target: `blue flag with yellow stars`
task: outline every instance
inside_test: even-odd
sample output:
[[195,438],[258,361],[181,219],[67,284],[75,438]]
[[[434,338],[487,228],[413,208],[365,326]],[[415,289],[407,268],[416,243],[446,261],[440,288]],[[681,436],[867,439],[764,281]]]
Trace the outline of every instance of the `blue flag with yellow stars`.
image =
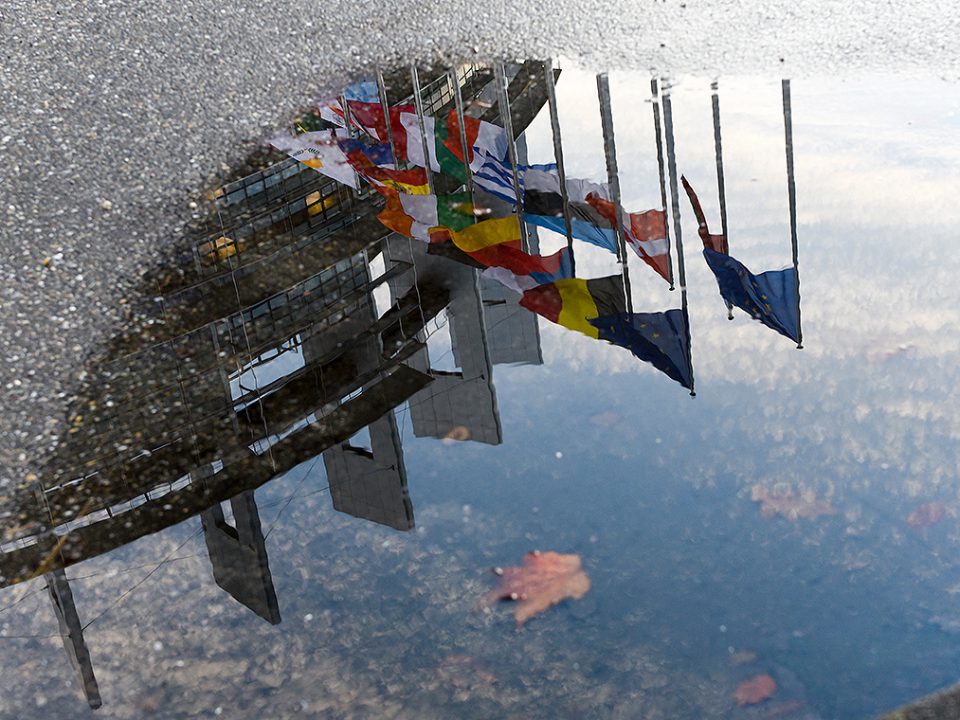
[[686,317],[681,310],[673,309],[665,312],[649,313],[620,313],[601,316],[588,321],[599,331],[599,338],[628,349],[638,358],[649,363],[687,389],[693,390],[693,370],[691,364]]
[[798,343],[800,339],[799,283],[796,267],[754,275],[742,264],[734,258],[705,247],[703,253],[710,268],[716,277],[721,295],[727,302],[738,307],[765,325]]

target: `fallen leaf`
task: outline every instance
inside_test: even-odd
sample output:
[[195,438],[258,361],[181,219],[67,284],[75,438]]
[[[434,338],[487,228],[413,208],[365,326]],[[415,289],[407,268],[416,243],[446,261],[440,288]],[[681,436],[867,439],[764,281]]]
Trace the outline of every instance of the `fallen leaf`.
[[517,602],[514,612],[516,623],[518,629],[530,618],[567,598],[580,599],[590,590],[590,580],[582,568],[580,555],[533,551],[524,556],[522,567],[510,567],[494,570],[500,577],[498,586],[483,596],[478,607],[487,607],[500,600],[513,600]]
[[817,499],[815,493],[809,490],[797,496],[790,488],[780,491],[772,491],[762,485],[754,485],[751,491],[751,500],[761,503],[761,515],[765,518],[770,518],[779,514],[791,522],[796,522],[799,518],[814,519],[821,515],[830,515],[836,512],[829,502]]
[[916,528],[921,528],[928,527],[935,524],[944,518],[948,511],[947,505],[941,501],[932,501],[920,505],[907,516],[906,521],[909,526]]
[[777,685],[773,678],[766,674],[755,676],[740,683],[737,687],[734,693],[734,698],[739,706],[757,704],[773,696],[776,691]]

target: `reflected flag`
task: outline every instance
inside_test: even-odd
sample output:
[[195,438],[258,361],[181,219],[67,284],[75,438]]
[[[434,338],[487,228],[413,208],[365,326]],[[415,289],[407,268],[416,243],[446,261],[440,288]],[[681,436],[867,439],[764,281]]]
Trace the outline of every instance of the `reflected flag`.
[[704,246],[703,253],[709,267],[716,277],[721,295],[729,305],[738,307],[760,322],[800,344],[799,279],[796,267],[762,273],[756,276],[740,262],[728,254],[727,237],[710,233],[701,204],[695,192],[684,176],[681,180],[692,206],[698,222],[700,236]]
[[319,117],[327,122],[339,127],[344,128],[345,126],[344,113],[339,100],[335,99],[330,99],[316,103],[314,111]]
[[[524,215],[527,222],[564,235],[566,231],[563,215],[564,211],[558,171],[554,168],[544,170],[537,168],[524,175]],[[586,196],[603,188],[599,183],[575,179],[567,179],[566,184],[571,222],[571,232],[572,236],[617,254],[617,244],[615,232],[604,217],[586,201]]]
[[358,101],[368,103],[372,103],[379,102],[379,96],[377,83],[372,80],[358,82],[345,88],[343,94],[347,101]]
[[[608,185],[569,177],[565,182],[571,219],[571,235],[616,254],[617,246],[615,227],[617,216]],[[666,218],[662,210],[628,213],[621,207],[619,211],[620,224],[627,242],[637,255],[666,280],[670,282],[669,259],[669,245],[666,238]],[[554,166],[552,170],[526,172],[524,179],[524,206],[525,218],[528,222],[562,234],[566,233],[559,175]]]
[[[607,250],[612,253],[616,254],[616,240],[614,231],[609,228],[602,228],[581,216],[577,218],[575,209],[571,205],[571,236]],[[524,218],[526,222],[566,236],[566,226],[563,216],[524,213]]]
[[442,228],[461,230],[474,224],[473,205],[470,195],[466,192],[439,196],[433,195],[414,195],[392,192],[385,193],[387,200],[385,208],[378,216],[381,223],[391,230],[404,236],[430,242],[431,234]]
[[[364,102],[347,100],[353,122],[380,143],[387,143],[389,138],[384,117],[383,106],[378,102]],[[389,113],[392,133],[397,156],[400,161],[407,159],[407,146],[406,131],[401,121],[401,113],[414,113],[414,105],[398,105],[389,107]]]
[[[507,160],[484,155],[482,160],[473,172],[473,179],[476,186],[501,199],[516,204],[516,192],[514,186],[513,165]],[[557,173],[556,163],[547,164],[517,165],[517,176],[522,198],[525,194],[526,178],[541,173]]]
[[722,234],[710,234],[704,213],[698,197],[684,176],[681,176],[681,181],[693,208],[694,214],[698,222],[698,233],[705,248],[709,248],[717,253],[726,254],[729,252],[727,238]]
[[519,222],[515,214],[507,217],[485,220],[459,230],[451,228],[447,229],[442,229],[431,237],[431,242],[442,242],[448,239],[461,250],[469,254],[473,253],[505,243],[520,242],[521,238]]
[[523,293],[520,303],[525,308],[542,316],[551,321],[594,338],[599,338],[599,329],[590,322],[600,317],[625,313],[624,283],[621,275],[607,277],[587,280],[578,278],[563,279],[536,287]]
[[549,256],[528,254],[521,249],[519,225],[516,216],[474,223],[474,207],[468,192],[440,196],[428,195],[407,195],[388,191],[386,206],[377,217],[386,227],[405,236],[433,243],[450,242],[467,255],[487,268],[496,268],[503,272],[496,278],[521,292],[537,285],[572,276],[572,265],[569,248],[564,248]]
[[394,169],[393,157],[389,145],[383,144],[368,146],[361,139],[340,139],[339,144],[349,162],[359,175],[375,186],[379,190],[386,188],[404,193],[419,195],[427,195],[429,191],[426,174],[422,168],[403,170]]
[[[373,81],[362,81],[346,88],[341,98],[345,98],[352,113],[366,106],[379,105],[379,96],[377,83]],[[323,100],[315,104],[315,112],[324,120],[340,127],[345,127],[344,112],[340,97]],[[365,129],[362,123],[358,123],[357,118],[353,117],[353,124],[360,128]]]
[[[465,183],[466,173],[457,114],[452,109],[444,119],[423,115],[423,124],[427,145],[426,151],[421,140],[419,119],[416,113],[402,112],[400,118],[406,136],[407,158],[412,164],[422,167],[430,167],[433,172],[442,172]],[[507,154],[506,132],[501,127],[466,116],[464,122],[468,153],[468,163],[472,172],[476,172],[489,159],[504,160]]]
[[[619,222],[626,241],[636,254],[666,281],[671,283],[669,263],[669,246],[666,236],[666,216],[663,211],[654,209],[644,212],[628,213],[620,206],[619,211]],[[613,227],[617,221],[614,203],[603,197],[591,192],[586,198],[587,203],[597,210]]]
[[[463,119],[468,156],[467,161],[473,171],[479,168],[488,158],[504,160],[508,157],[508,144],[506,132],[502,127],[465,115]],[[437,139],[462,166],[464,164],[463,151],[460,135],[460,125],[459,118],[455,110],[449,110],[445,124],[438,123],[436,127]],[[484,156],[479,159],[477,155]]]
[[623,313],[599,317],[589,322],[599,330],[599,338],[630,350],[637,358],[649,363],[684,387],[692,391],[694,379],[690,356],[688,323],[682,310],[674,309],[665,312],[649,313]]
[[272,137],[268,142],[274,147],[316,171],[354,189],[358,188],[356,174],[346,155],[339,145],[339,138],[332,129],[327,131],[313,131],[297,135],[283,134]]
[[721,295],[727,302],[740,308],[758,321],[800,344],[799,282],[797,269],[793,267],[754,275],[741,263],[731,256],[717,252],[709,247],[704,247],[703,253],[710,268],[716,277]]
[[512,241],[469,253],[470,257],[487,266],[483,274],[520,293],[524,292],[537,286],[573,277],[573,269],[570,254],[570,249],[565,247],[548,256],[528,254],[521,250],[519,241]]

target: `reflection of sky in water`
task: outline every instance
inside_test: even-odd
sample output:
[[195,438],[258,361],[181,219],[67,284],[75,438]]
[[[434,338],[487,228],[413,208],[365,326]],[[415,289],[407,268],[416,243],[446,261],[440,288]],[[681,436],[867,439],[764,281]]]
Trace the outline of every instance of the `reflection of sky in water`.
[[[220,706],[225,718],[267,713],[339,717],[333,707],[371,703],[367,717],[395,706],[399,717],[441,716],[497,717],[498,702],[534,717],[586,716],[583,703],[598,717],[642,717],[641,706],[676,717],[740,717],[730,698],[736,682],[761,671],[777,676],[781,700],[806,703],[789,717],[857,718],[877,713],[957,680],[959,617],[956,516],[924,530],[906,526],[905,517],[921,503],[940,499],[960,510],[954,389],[959,293],[955,255],[958,88],[936,80],[864,77],[848,81],[803,79],[792,82],[804,351],[738,312],[731,323],[700,253],[693,215],[682,205],[697,399],[629,353],[540,321],[544,366],[495,366],[494,376],[504,444],[495,446],[414,438],[406,405],[397,410],[417,531],[399,534],[331,511],[322,462],[308,462],[257,492],[283,624],[270,628],[211,584],[196,519],[71,570],[90,645],[105,698],[104,717],[132,717],[152,707],[159,717],[193,716]],[[723,79],[720,98],[731,252],[755,272],[784,267],[791,259],[779,80]],[[594,585],[587,599],[550,611],[515,636],[505,608],[488,618],[469,611],[489,582],[484,568],[514,563],[531,547],[581,553]],[[648,79],[613,73],[611,83],[623,204],[631,211],[660,205]],[[698,189],[709,219],[718,218],[709,82],[683,77],[672,90],[678,168]],[[557,85],[568,176],[601,180],[605,173],[594,76],[565,69]],[[814,491],[838,510],[834,516],[793,522],[762,518],[749,490],[757,483]],[[49,669],[10,691],[28,718],[80,711],[62,672]],[[54,625],[45,597],[39,594],[0,616],[6,636],[49,634]],[[679,296],[638,263],[631,263],[634,306],[640,312],[679,307]],[[498,679],[491,691],[474,668],[465,689],[431,685],[446,657],[468,655]],[[19,662],[63,663],[55,640],[8,640],[7,673]],[[526,134],[530,162],[552,161],[549,121],[544,110]],[[577,274],[596,277],[617,272],[613,256],[579,243]],[[35,582],[6,593],[0,607],[41,587]],[[561,239],[541,231],[542,253],[561,247]],[[430,349],[438,369],[453,369],[442,348]],[[758,656],[739,667],[729,657],[747,649]],[[339,678],[342,685],[318,688],[314,677]],[[117,606],[117,597],[141,579],[145,583]],[[151,576],[151,563],[182,557]]]
[[[622,517],[605,528],[630,527],[625,507],[653,501],[634,523],[661,525],[641,543],[643,547],[689,544],[670,584],[652,589],[701,643],[723,622],[734,647],[786,635],[790,655],[802,656],[809,682],[838,700],[833,712],[852,716],[904,699],[900,685],[936,673],[937,644],[949,649],[952,639],[916,631],[932,618],[957,612],[950,589],[957,581],[954,565],[936,558],[956,541],[954,530],[938,526],[925,535],[904,526],[904,517],[922,500],[956,500],[952,357],[956,350],[956,270],[947,251],[957,220],[951,169],[956,163],[957,88],[944,83],[867,78],[857,82],[794,81],[793,96],[805,350],[801,352],[757,323],[726,320],[707,267],[694,255],[687,263],[694,360],[699,394],[694,407],[623,355],[544,327],[544,356],[569,368],[551,402],[550,417],[581,417],[556,432],[556,446],[581,432],[582,414],[615,408],[619,422],[593,448],[566,448],[564,465],[587,455],[575,477],[609,465],[604,491],[618,495],[598,517]],[[721,82],[721,108],[731,252],[756,271],[788,265],[790,248],[779,83],[752,80]],[[612,77],[624,204],[630,209],[657,203],[652,125],[636,79]],[[709,86],[685,79],[673,89],[679,169],[698,186],[709,217],[717,218]],[[758,481],[808,487],[831,498],[841,514],[836,518],[778,528],[757,520],[744,490]],[[575,150],[600,147],[599,128],[568,110],[563,131],[583,142],[570,146],[569,174],[603,172]],[[670,296],[660,284],[634,281],[635,307],[650,310],[669,306]],[[876,672],[892,694],[871,707],[858,706],[865,694],[881,700],[868,680]],[[588,383],[599,368],[620,371],[609,384]],[[696,228],[685,218],[688,256]],[[950,663],[944,663],[940,682],[952,681]],[[557,86],[562,96],[574,84],[568,76]],[[569,412],[558,412],[554,404],[567,401]],[[699,492],[667,489],[680,483]],[[588,97],[593,77],[581,80]],[[843,568],[869,562],[856,573]],[[694,568],[715,576],[708,582]],[[531,140],[531,158],[541,151]]]

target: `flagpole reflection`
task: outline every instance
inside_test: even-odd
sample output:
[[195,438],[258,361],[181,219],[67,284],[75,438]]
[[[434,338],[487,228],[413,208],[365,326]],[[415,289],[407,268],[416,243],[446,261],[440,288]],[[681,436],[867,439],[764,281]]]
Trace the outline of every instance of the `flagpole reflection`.
[[724,237],[724,251],[729,253],[728,236],[727,213],[725,199],[725,188],[721,131],[718,86],[718,81],[714,80],[711,84],[713,121],[718,190],[722,232]]
[[796,211],[796,195],[792,132],[792,110],[790,84],[790,79],[782,79],[783,115],[784,119],[786,163],[792,250],[793,266],[797,276],[796,289],[797,315],[798,321],[798,339],[797,348],[802,350],[802,326],[800,322],[800,302],[798,260],[798,245]]
[[555,160],[557,166],[562,202],[562,208],[572,273],[575,277],[575,263],[571,220],[563,155],[561,134],[559,122],[554,73],[551,59],[544,62],[544,73],[547,98],[550,117]]
[[[356,129],[353,125],[350,109],[345,94],[341,94],[339,99],[344,115],[345,126],[348,133],[351,138],[355,138],[357,135]],[[361,184],[359,179],[359,175],[354,169],[353,173],[354,179],[354,195],[359,198],[362,192]]]
[[614,229],[617,241],[617,251],[622,271],[627,310],[632,313],[632,295],[629,280],[628,261],[621,216],[622,208],[616,156],[615,140],[608,78],[607,74],[597,74],[598,97],[600,108],[608,182],[611,192],[614,210]]
[[467,191],[472,199],[474,186],[470,161],[470,150],[467,139],[464,115],[464,106],[458,74],[456,65],[449,70],[450,80],[452,84],[453,92],[455,103],[455,110],[459,128],[459,133],[464,166]]
[[[711,84],[712,96],[712,106],[718,191],[721,220],[721,230],[723,238],[723,253],[729,253],[727,214],[725,200],[725,189],[721,132],[718,87],[718,81],[714,80]],[[728,320],[733,320],[732,303],[726,302],[728,313]]]
[[502,126],[505,129],[510,162],[512,167],[512,175],[521,240],[521,245],[524,252],[529,252],[529,243],[525,224],[522,213],[523,203],[523,198],[518,171],[518,159],[510,107],[509,91],[503,62],[496,62],[494,66],[496,88],[498,96],[498,103]]
[[664,217],[664,236],[667,240],[668,269],[670,280],[670,291],[675,289],[672,254],[670,247],[670,236],[667,218],[667,200],[661,122],[659,96],[659,85],[656,78],[651,78],[651,84],[652,102],[658,166],[661,207]]
[[430,154],[424,124],[424,109],[418,71],[415,64],[411,64],[410,69],[413,96],[418,120],[419,132],[423,150],[425,174],[426,174],[428,190],[431,195],[435,195],[435,187],[433,175],[430,162]]
[[685,274],[685,265],[682,240],[682,232],[680,214],[678,181],[673,126],[672,109],[668,83],[661,94],[664,117],[667,158],[674,230],[677,244],[678,276],[681,292],[681,308],[686,327],[687,338],[688,360],[691,373],[691,381],[690,394],[692,398],[696,396],[693,379],[692,345],[687,300],[687,294]]
[[386,88],[382,72],[379,66],[376,67],[376,79],[378,90],[379,99],[384,116],[384,121],[388,142],[395,167],[399,170],[399,166],[400,161],[397,155]]
[[680,218],[679,197],[673,129],[671,101],[669,91],[669,85],[663,89],[661,96],[664,115],[665,133],[668,173],[674,229],[677,245],[677,259],[678,279],[682,291],[686,288],[684,259]]

